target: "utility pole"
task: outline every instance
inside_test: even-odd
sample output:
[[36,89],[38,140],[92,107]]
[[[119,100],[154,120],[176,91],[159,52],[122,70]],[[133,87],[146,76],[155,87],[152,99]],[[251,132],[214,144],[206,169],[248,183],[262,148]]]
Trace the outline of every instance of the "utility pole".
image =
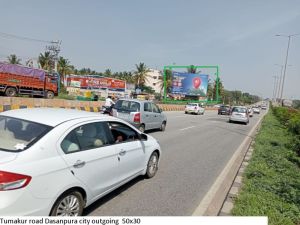
[[57,40],[58,41],[51,41],[51,45],[47,46],[46,45],[46,50],[49,51],[51,56],[54,61],[54,71],[57,72],[58,55],[60,51],[60,49],[61,41]]
[[277,96],[276,97],[277,93],[277,85],[278,81],[277,83],[278,79],[278,76],[273,76],[274,80],[273,96],[273,102],[276,102]]

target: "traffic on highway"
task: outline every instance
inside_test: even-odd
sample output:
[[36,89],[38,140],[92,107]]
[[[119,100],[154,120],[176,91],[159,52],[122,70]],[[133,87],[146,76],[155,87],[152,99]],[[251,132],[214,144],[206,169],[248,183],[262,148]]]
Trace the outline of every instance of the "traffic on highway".
[[[152,102],[121,99],[113,106],[113,116],[68,109],[43,108],[10,110],[0,114],[0,153],[1,157],[0,170],[0,195],[3,200],[0,209],[0,215],[36,215],[69,216],[92,215],[191,215],[209,188],[231,156],[261,115],[250,118],[246,107],[234,106],[228,115],[218,115],[218,110],[204,110],[203,105],[188,104],[184,111],[164,112]],[[199,108],[203,108],[201,117],[187,114],[188,107],[192,107],[194,114],[199,114]],[[243,126],[239,122],[248,125]]]

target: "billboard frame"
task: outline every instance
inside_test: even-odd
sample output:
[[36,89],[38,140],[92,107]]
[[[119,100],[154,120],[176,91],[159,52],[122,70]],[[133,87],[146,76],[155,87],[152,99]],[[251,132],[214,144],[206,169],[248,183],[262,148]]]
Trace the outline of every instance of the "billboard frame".
[[188,66],[184,66],[170,65],[168,66],[164,66],[164,73],[163,71],[164,79],[163,78],[164,86],[164,95],[163,102],[166,103],[178,103],[183,102],[181,103],[192,102],[190,101],[184,100],[180,101],[178,100],[171,100],[167,98],[167,88],[166,81],[167,83],[166,76],[166,70],[168,69],[172,71],[172,69],[176,69],[181,68],[179,69],[186,68],[184,69],[192,68],[196,69],[201,68],[210,69],[214,69],[217,71],[213,74],[216,76],[216,100],[209,101],[211,100],[202,101],[200,100],[195,102],[217,103],[219,103],[219,66],[194,66],[192,65]]

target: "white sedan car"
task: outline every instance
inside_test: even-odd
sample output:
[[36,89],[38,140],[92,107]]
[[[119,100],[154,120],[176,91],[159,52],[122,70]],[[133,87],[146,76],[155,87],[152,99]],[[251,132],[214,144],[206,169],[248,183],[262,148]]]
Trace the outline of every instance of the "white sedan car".
[[46,216],[77,216],[82,215],[83,209],[103,196],[137,176],[144,175],[149,178],[153,177],[156,173],[161,152],[158,142],[152,137],[141,132],[129,124],[117,118],[105,116],[94,113],[74,110],[47,108],[37,108],[33,109],[24,109],[7,111],[0,114],[0,216],[19,216],[23,215]]
[[205,109],[201,104],[197,103],[190,103],[186,105],[185,108],[185,114],[191,113],[194,114],[201,115],[199,114],[203,115],[205,111]]

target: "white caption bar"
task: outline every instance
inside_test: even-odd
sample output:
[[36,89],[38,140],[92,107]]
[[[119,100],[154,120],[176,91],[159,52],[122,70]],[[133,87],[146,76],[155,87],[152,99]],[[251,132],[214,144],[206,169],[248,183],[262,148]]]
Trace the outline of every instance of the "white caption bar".
[[3,225],[158,225],[162,224],[183,225],[268,225],[268,221],[267,217],[0,217],[0,224]]

